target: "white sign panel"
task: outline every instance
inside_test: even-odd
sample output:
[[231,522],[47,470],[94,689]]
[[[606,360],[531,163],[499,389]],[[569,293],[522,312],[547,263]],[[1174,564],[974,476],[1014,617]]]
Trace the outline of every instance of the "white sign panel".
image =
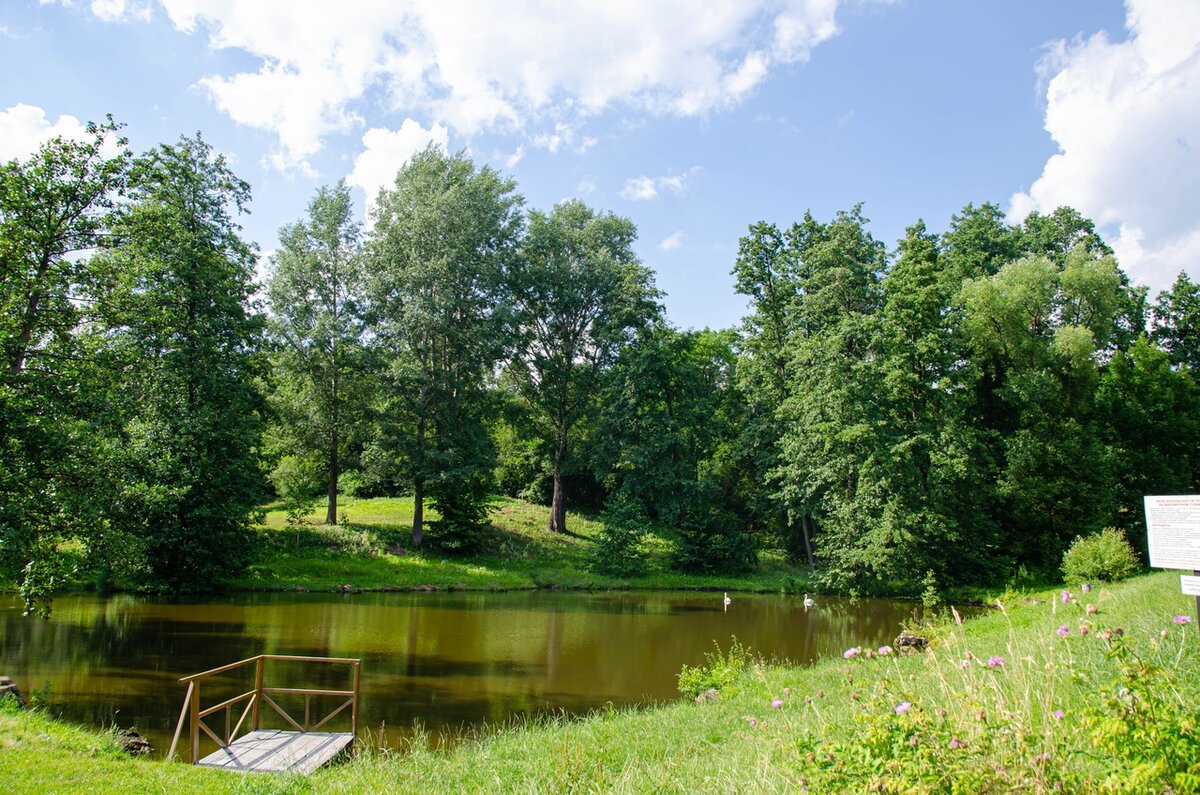
[[1200,576],[1185,575],[1181,575],[1181,583],[1182,593],[1186,595],[1193,595],[1200,596]]
[[1169,569],[1200,570],[1200,496],[1187,495],[1183,496],[1148,496],[1144,498],[1150,562],[1151,567]]

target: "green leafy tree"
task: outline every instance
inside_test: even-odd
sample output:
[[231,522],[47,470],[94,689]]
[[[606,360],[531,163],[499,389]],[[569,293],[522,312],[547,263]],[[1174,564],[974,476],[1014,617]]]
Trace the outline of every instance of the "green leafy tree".
[[287,382],[273,392],[273,403],[286,421],[282,434],[288,436],[285,453],[302,457],[313,452],[325,461],[327,495],[326,524],[338,522],[338,479],[346,449],[368,406],[371,380],[364,341],[367,331],[363,315],[363,278],[359,248],[359,225],[354,220],[349,188],[342,181],[333,187],[321,187],[309,205],[307,218],[280,230],[280,246],[273,258],[273,268],[267,290],[271,320],[269,328],[277,346],[272,365],[274,379]]
[[1170,289],[1159,294],[1153,313],[1153,338],[1169,355],[1174,365],[1186,365],[1195,378],[1200,372],[1200,286],[1193,282],[1186,272],[1181,272]]
[[820,223],[808,213],[793,231],[802,299],[796,309],[800,331],[789,340],[789,394],[781,410],[785,426],[778,474],[780,495],[796,514],[811,514],[817,522],[817,550],[825,566],[824,576],[838,580],[841,587],[872,587],[872,581],[884,577],[896,561],[888,552],[889,541],[877,522],[883,499],[880,459],[884,452],[880,435],[883,383],[878,350],[878,322],[882,296],[879,280],[887,259],[883,245],[870,236],[859,206],[839,214],[829,223]]
[[392,187],[381,192],[373,213],[374,224],[366,249],[372,277],[368,286],[375,341],[384,369],[381,434],[369,453],[377,468],[394,468],[394,476],[411,483],[415,499],[412,542],[419,548],[424,534],[424,502],[427,488],[442,518],[449,544],[469,543],[485,516],[495,452],[487,427],[495,406],[486,386],[511,337],[509,305],[505,277],[513,261],[522,226],[521,200],[514,183],[487,167],[477,168],[464,154],[447,155],[432,146],[414,156],[399,172]]
[[754,524],[780,537],[791,560],[807,559],[810,569],[816,568],[812,543],[813,519],[808,505],[794,515],[777,493],[778,485],[774,473],[779,463],[784,426],[781,411],[789,392],[789,344],[793,335],[802,333],[798,311],[802,296],[796,235],[803,228],[797,224],[784,234],[773,224],[761,222],[752,225],[739,242],[738,256],[733,270],[736,291],[749,297],[752,311],[743,321],[737,375],[745,406],[737,442],[730,446],[727,460],[737,468],[751,473],[757,486],[746,503]]
[[224,158],[198,136],[151,150],[136,160],[128,211],[112,229],[118,241],[99,261],[110,281],[105,333],[124,365],[120,395],[123,423],[123,488],[112,520],[138,537],[150,585],[177,591],[209,588],[245,565],[250,551],[249,528],[263,493],[257,453],[262,431],[262,400],[253,382],[259,370],[263,319],[249,310],[255,261],[255,250],[241,238],[233,214],[245,211],[250,188],[230,171]]
[[[754,561],[754,546],[747,537],[752,525],[742,499],[740,473],[727,462],[727,448],[735,442],[743,408],[736,386],[736,355],[732,346],[737,336],[731,331],[678,331],[656,323],[623,349],[615,366],[606,374],[601,395],[601,410],[590,447],[596,473],[615,498],[636,506],[640,514],[681,529],[678,541],[690,565],[706,570],[717,568],[740,569]],[[718,559],[730,549],[735,549],[735,561]],[[719,510],[722,522],[714,525],[712,511]]]
[[632,221],[607,213],[598,213],[577,200],[558,204],[550,214],[532,211],[521,255],[512,274],[511,289],[515,302],[519,344],[510,371],[534,424],[534,432],[546,447],[553,483],[549,528],[555,532],[565,532],[567,499],[564,483],[580,433],[594,417],[602,372],[613,364],[621,348],[633,338],[634,333],[659,315],[659,309],[651,271],[639,262],[632,248],[637,233]]
[[127,179],[129,160],[119,129],[111,120],[104,124],[89,124],[87,140],[52,139],[26,160],[0,164],[0,536],[0,576],[22,580],[24,594],[47,594],[50,583],[38,573],[66,572],[61,540],[80,539],[91,557],[119,557],[120,544],[106,544],[105,507],[111,492],[113,413],[108,402],[112,371],[103,357],[104,341],[78,333],[94,318],[100,294],[89,253],[105,244]]
[[1144,336],[1127,351],[1118,351],[1103,369],[1097,389],[1096,404],[1106,450],[1106,464],[1114,479],[1112,488],[1115,512],[1107,523],[1119,528],[1146,554],[1143,496],[1153,494],[1193,493],[1200,484],[1200,389],[1188,372],[1172,368],[1169,354],[1155,346]]
[[986,510],[988,487],[977,464],[984,450],[980,436],[967,414],[976,369],[964,364],[966,355],[950,300],[957,289],[957,274],[948,270],[937,239],[921,221],[908,229],[882,285],[884,298],[879,327],[879,353],[883,379],[883,408],[879,433],[885,452],[877,464],[885,485],[878,532],[888,539],[888,553],[899,565],[892,565],[899,585],[916,594],[923,574],[930,571],[941,584],[982,581],[1004,559],[998,541],[998,527]]

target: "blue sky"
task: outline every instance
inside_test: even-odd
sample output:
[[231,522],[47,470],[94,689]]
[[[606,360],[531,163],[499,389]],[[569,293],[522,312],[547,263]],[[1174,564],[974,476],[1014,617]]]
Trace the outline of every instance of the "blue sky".
[[1077,0],[977,2],[958,0],[619,0],[563,2],[456,0],[11,0],[0,7],[0,158],[24,157],[51,134],[77,134],[82,121],[113,113],[138,150],[200,130],[253,187],[252,215],[243,220],[246,233],[269,256],[279,227],[301,217],[317,186],[348,178],[360,210],[413,150],[433,141],[514,176],[530,206],[546,209],[569,196],[632,218],[640,230],[639,254],[656,272],[671,320],[681,327],[734,326],[746,310],[730,276],[739,237],[758,219],[786,225],[810,209],[819,219],[863,201],[873,234],[891,246],[918,217],[939,232],[967,202],[995,201],[1014,219],[1069,203],[1097,221],[1131,277],[1157,291],[1200,260],[1200,1],[1194,0]]

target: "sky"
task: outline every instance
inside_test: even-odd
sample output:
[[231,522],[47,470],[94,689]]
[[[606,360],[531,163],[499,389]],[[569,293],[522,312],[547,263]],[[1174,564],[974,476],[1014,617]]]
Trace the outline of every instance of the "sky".
[[23,159],[53,135],[81,135],[84,122],[112,113],[138,151],[200,131],[252,187],[251,215],[241,218],[245,235],[262,249],[264,274],[281,226],[301,219],[318,187],[346,179],[364,223],[370,203],[412,153],[432,143],[514,177],[529,207],[545,210],[570,197],[632,219],[639,229],[638,254],[655,272],[669,319],[680,328],[734,327],[748,310],[730,275],[740,237],[758,220],[788,226],[809,211],[821,221],[862,202],[873,235],[891,249],[918,218],[940,233],[967,203],[994,202],[1014,221],[1068,204],[1094,220],[1132,280],[1158,293],[1181,272],[1200,274],[1200,0],[557,0],[6,0],[0,6],[0,160]]

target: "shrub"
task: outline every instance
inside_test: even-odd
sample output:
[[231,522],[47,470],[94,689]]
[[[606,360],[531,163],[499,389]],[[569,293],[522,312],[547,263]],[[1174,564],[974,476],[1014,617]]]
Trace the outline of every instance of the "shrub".
[[1085,537],[1077,537],[1063,557],[1062,568],[1065,583],[1076,583],[1097,580],[1114,582],[1128,578],[1140,570],[1140,563],[1135,552],[1122,532],[1114,528],[1107,528],[1101,532]]
[[642,575],[646,572],[648,556],[643,543],[646,519],[637,504],[622,491],[618,491],[610,498],[602,518],[603,526],[591,555],[591,568],[598,573],[617,577]]
[[711,689],[722,691],[727,689],[737,681],[753,660],[750,650],[743,646],[733,636],[728,653],[722,653],[718,645],[716,651],[705,654],[707,665],[691,666],[683,665],[678,678],[678,690],[684,697],[695,699],[699,694]]

